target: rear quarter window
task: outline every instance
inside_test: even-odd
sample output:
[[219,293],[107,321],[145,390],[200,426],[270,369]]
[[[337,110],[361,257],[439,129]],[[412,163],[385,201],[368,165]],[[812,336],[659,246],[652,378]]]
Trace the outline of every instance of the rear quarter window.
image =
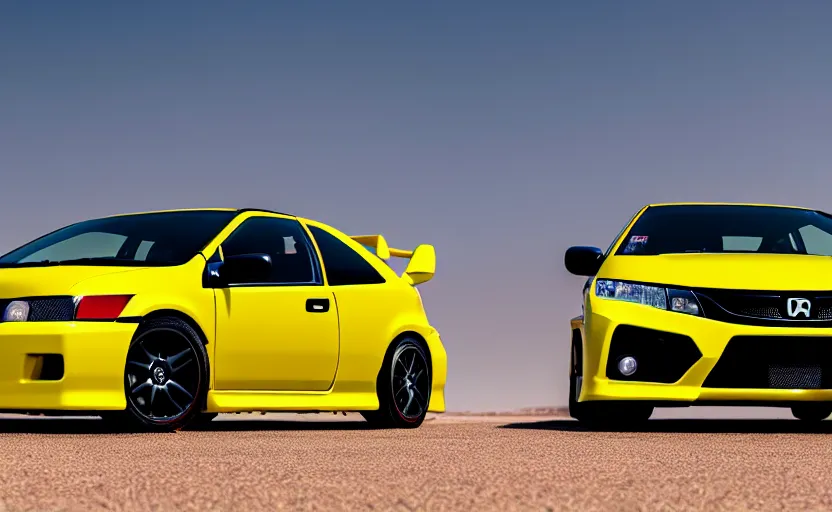
[[336,286],[378,284],[386,282],[383,276],[360,254],[333,235],[322,229],[314,226],[308,226],[319,248],[323,262],[324,270],[329,286]]

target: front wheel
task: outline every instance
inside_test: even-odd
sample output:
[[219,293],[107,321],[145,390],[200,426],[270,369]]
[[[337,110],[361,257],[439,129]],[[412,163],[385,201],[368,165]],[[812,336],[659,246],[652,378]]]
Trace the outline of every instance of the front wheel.
[[128,423],[142,430],[157,431],[171,431],[183,428],[199,415],[205,393],[207,381],[207,354],[200,337],[194,329],[180,318],[156,318],[140,326],[128,351],[125,373],[125,390],[127,406],[124,416]]
[[613,401],[607,402],[592,401],[578,402],[582,384],[582,354],[580,350],[579,340],[575,335],[573,340],[569,379],[569,397],[568,404],[570,416],[583,424],[595,426],[629,426],[648,421],[654,410],[653,406],[635,401]]
[[832,405],[824,404],[806,404],[796,405],[790,409],[794,417],[800,420],[812,422],[818,422],[823,420],[832,415]]
[[425,350],[417,340],[410,338],[403,338],[396,343],[385,359],[378,379],[377,390],[380,408],[376,411],[366,411],[361,414],[372,426],[398,428],[416,428],[422,424],[426,415],[431,393],[432,376],[431,369]]

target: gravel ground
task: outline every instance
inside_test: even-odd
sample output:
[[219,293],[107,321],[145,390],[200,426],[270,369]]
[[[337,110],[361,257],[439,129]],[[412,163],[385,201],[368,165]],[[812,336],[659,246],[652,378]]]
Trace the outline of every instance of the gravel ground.
[[301,421],[286,421],[284,416],[251,417],[243,415],[217,419],[204,430],[159,435],[106,433],[95,419],[1,419],[0,427],[0,511],[33,510],[443,510],[830,510],[832,501],[832,420],[811,426],[790,419],[708,420],[657,419],[640,432],[586,432],[571,420],[527,418],[439,418],[414,431],[367,430],[364,423],[349,417],[301,416]]

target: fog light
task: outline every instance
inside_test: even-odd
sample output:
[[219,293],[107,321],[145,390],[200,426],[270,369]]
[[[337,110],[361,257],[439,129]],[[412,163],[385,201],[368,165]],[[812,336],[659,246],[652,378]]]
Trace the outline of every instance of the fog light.
[[23,322],[28,320],[29,312],[30,308],[28,303],[24,301],[12,301],[7,306],[4,312],[3,319],[4,322]]
[[618,369],[621,374],[625,376],[630,376],[634,374],[637,368],[637,363],[635,358],[630,356],[626,356],[621,359],[618,364]]

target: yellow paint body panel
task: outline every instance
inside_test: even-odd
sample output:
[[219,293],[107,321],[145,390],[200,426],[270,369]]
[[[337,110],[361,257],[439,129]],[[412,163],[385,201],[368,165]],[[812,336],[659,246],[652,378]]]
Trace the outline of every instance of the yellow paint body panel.
[[[425,340],[432,365],[432,391],[428,411],[444,413],[447,355],[438,333],[429,323],[416,288],[360,244],[334,228],[314,221],[253,210],[238,214],[206,248],[184,265],[168,267],[59,266],[0,269],[0,299],[52,296],[134,294],[120,318],[137,320],[133,322],[42,322],[0,323],[0,410],[120,410],[125,408],[124,372],[128,347],[143,315],[166,311],[189,317],[204,335],[209,361],[207,412],[264,411],[353,411],[378,409],[376,382],[388,347],[400,333],[414,333]],[[387,280],[383,284],[340,286],[285,286],[235,287],[217,290],[202,287],[206,261],[243,220],[257,216],[289,218],[323,229],[361,254]],[[27,381],[39,363],[31,354],[62,354],[66,373],[60,381]],[[330,298],[331,308],[326,314],[309,314],[303,309],[307,298]]]
[[[613,400],[642,400],[680,402],[708,401],[779,402],[832,400],[832,389],[746,389],[702,388],[704,381],[719,359],[731,338],[735,336],[829,336],[832,343],[832,329],[824,328],[758,326],[729,323],[596,296],[595,283],[597,279],[619,280],[648,283],[675,288],[691,287],[748,290],[832,290],[832,259],[827,256],[773,254],[704,253],[700,254],[670,254],[654,256],[620,256],[615,253],[629,229],[644,211],[646,206],[628,224],[611,247],[610,253],[592,282],[584,303],[584,316],[571,319],[570,328],[581,333],[582,347],[582,384],[578,401]],[[612,334],[616,327],[623,324],[680,334],[692,338],[703,356],[676,382],[670,384],[615,380],[606,377],[606,367]],[[672,203],[677,204],[710,204],[706,203]],[[777,205],[753,205],[781,207]]]

